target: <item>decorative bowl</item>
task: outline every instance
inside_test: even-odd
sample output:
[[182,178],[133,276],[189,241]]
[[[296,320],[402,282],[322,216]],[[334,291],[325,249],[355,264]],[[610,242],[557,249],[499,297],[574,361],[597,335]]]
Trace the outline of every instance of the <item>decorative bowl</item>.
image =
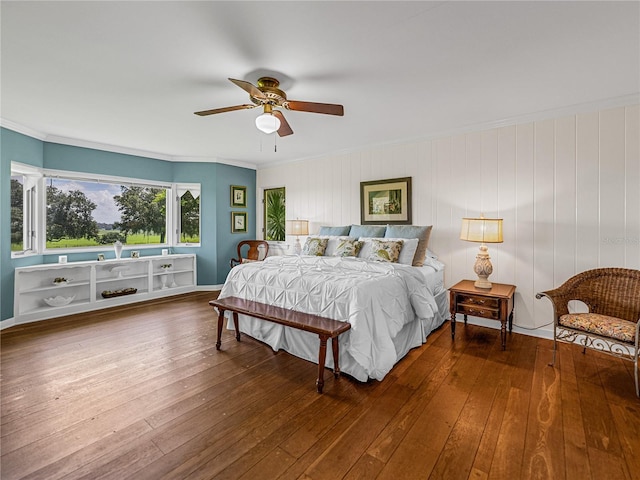
[[67,305],[73,301],[75,297],[75,295],[67,297],[62,296],[58,295],[59,296],[45,298],[43,299],[45,303],[49,306],[54,307],[58,307]]
[[71,280],[71,279],[64,278],[62,277],[57,277],[59,278],[54,279],[52,283],[57,286],[67,285]]

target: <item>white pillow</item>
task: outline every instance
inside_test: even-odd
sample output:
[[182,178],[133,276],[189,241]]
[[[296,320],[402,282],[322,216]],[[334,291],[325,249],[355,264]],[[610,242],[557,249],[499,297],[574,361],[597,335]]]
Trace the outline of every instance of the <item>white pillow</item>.
[[[397,263],[412,266],[414,256],[418,246],[419,239],[416,238],[412,239],[390,238],[376,238],[377,240],[390,241],[394,241],[403,240],[403,246]],[[359,258],[368,259],[372,251],[372,237],[360,237],[359,240],[365,242],[358,255]]]

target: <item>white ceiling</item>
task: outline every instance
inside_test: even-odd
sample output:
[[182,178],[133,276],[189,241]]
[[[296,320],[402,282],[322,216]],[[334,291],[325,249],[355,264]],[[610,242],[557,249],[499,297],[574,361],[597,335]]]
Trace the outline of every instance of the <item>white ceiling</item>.
[[[1,2],[1,118],[4,123],[34,130],[50,141],[80,141],[160,154],[160,158],[226,161],[257,166],[430,136],[547,111],[636,95],[640,90],[640,2],[302,2]],[[345,117],[285,111],[295,135],[277,139],[258,132],[253,123],[260,109],[243,110],[205,117],[194,116],[194,111],[249,103],[248,94],[226,79],[230,77],[255,82],[263,72],[276,72],[289,99],[345,105]]]

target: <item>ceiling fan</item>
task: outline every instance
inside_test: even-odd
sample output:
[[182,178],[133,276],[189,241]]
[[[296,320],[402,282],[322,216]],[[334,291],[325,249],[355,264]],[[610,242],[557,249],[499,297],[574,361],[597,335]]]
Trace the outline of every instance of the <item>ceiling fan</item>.
[[293,134],[293,131],[281,111],[273,107],[279,107],[289,110],[343,116],[344,110],[342,105],[288,100],[284,91],[278,89],[280,81],[271,77],[260,77],[255,87],[251,82],[229,78],[230,81],[249,93],[249,97],[252,103],[195,112],[196,115],[204,116],[238,110],[255,108],[256,107],[263,106],[263,113],[256,118],[256,125],[258,129],[268,134],[275,132],[281,137]]

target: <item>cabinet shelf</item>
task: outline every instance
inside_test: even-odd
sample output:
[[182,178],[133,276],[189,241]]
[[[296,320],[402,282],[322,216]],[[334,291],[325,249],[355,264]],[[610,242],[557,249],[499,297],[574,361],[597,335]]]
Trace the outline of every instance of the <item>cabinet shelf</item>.
[[[73,262],[65,264],[45,264],[15,268],[14,315],[17,324],[23,323],[131,303],[193,291],[196,285],[196,256],[192,254],[178,254],[166,256],[152,256],[130,259]],[[58,296],[67,296],[75,295],[75,299],[66,306],[47,306],[43,299]],[[105,290],[115,291],[125,288],[136,288],[138,292],[134,294],[102,298],[101,293]],[[169,284],[174,283],[175,287],[162,288],[161,276],[166,274],[170,277]],[[58,286],[52,283],[55,277],[64,277],[72,281]],[[168,271],[158,271],[159,265],[170,262],[174,267]]]

